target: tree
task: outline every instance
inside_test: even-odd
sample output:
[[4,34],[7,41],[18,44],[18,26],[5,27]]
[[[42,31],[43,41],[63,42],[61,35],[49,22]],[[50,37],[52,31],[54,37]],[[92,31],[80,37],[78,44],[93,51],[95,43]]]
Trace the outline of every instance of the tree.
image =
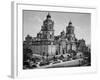
[[25,61],[29,59],[31,59],[32,55],[32,50],[27,48],[25,49],[23,49],[23,61]]

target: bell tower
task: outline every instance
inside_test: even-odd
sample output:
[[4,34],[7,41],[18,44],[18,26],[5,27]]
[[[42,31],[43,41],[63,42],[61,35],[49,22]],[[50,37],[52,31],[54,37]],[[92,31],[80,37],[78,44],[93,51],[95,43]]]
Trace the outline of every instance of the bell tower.
[[75,41],[75,37],[74,30],[74,25],[73,27],[71,20],[66,28],[66,36],[68,40],[72,42]]
[[47,15],[45,20],[43,21],[43,25],[41,29],[41,30],[43,34],[43,39],[54,40],[54,21],[51,20],[51,16],[48,12],[48,15]]

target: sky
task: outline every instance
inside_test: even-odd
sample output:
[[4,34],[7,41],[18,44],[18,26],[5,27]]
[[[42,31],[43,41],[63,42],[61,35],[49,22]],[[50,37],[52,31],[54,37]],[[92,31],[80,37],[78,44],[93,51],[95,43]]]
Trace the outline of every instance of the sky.
[[[63,29],[66,33],[66,27],[67,27],[70,20],[72,21],[72,25],[73,25],[75,29],[74,33],[75,31],[75,35],[77,39],[84,39],[86,42],[86,44],[90,44],[91,42],[91,14],[87,13],[75,13],[71,12],[73,13],[69,12],[52,12],[50,10],[51,19],[54,21],[54,25],[55,35],[59,35],[62,30],[63,32]],[[43,26],[43,21],[45,20],[48,13],[48,11],[40,11],[28,10],[24,10],[23,13],[23,25],[24,39],[28,34],[32,36],[32,37],[36,37],[37,33],[40,32],[41,28],[42,24]]]

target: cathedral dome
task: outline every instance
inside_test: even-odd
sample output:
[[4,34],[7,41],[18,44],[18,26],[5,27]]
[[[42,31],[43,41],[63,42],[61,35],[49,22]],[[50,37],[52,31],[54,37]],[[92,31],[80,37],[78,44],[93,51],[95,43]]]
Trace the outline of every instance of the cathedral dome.
[[51,18],[51,16],[48,12],[47,18]]

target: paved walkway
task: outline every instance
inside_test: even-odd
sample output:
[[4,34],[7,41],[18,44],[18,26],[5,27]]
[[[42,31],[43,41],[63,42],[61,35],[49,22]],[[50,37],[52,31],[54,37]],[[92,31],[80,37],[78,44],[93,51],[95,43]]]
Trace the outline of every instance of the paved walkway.
[[75,66],[80,65],[80,62],[84,60],[82,59],[75,59],[77,60],[73,60],[64,62],[53,64],[52,63],[48,65],[44,66],[38,66],[38,68],[46,68],[59,67],[66,67],[73,66],[71,67]]

